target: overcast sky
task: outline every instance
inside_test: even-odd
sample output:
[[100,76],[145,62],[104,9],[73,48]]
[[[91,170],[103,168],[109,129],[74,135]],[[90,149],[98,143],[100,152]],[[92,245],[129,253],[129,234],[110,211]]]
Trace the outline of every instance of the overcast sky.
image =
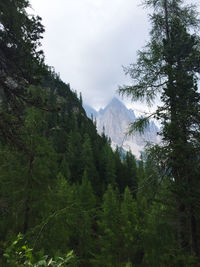
[[84,102],[97,109],[105,106],[116,93],[118,86],[128,83],[129,80],[123,72],[122,65],[126,66],[135,61],[136,57],[136,51],[144,46],[148,38],[149,27],[147,16],[147,11],[140,6],[141,1],[137,0],[40,0],[31,0],[32,12],[42,17],[43,24],[45,28],[44,40],[42,42],[47,64],[55,67],[56,72],[60,73],[60,76],[63,81],[70,84],[72,88],[78,92],[82,92]]

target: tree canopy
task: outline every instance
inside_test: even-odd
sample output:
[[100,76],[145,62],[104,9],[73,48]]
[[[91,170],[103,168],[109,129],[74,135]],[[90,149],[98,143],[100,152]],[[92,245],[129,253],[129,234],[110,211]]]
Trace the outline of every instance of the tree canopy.
[[199,155],[200,149],[199,145],[200,121],[200,95],[197,84],[198,78],[200,71],[200,39],[196,31],[199,21],[195,7],[192,5],[183,6],[183,1],[179,0],[147,0],[144,5],[154,10],[150,17],[152,25],[152,29],[150,33],[151,38],[149,42],[143,50],[138,52],[138,58],[136,63],[131,65],[126,69],[126,73],[130,75],[133,81],[133,85],[129,86],[125,86],[119,89],[120,93],[132,97],[132,100],[138,100],[145,99],[149,105],[154,101],[156,96],[160,95],[162,102],[162,106],[157,107],[156,112],[147,117],[141,118],[132,125],[133,130],[137,129],[141,130],[147,124],[150,117],[153,117],[161,121],[162,127],[161,133],[162,141],[160,148],[165,159],[165,164],[169,169],[168,177],[172,183],[171,190],[174,194],[174,200],[177,206],[177,211],[178,215],[177,222],[177,229],[180,248],[188,252],[193,251],[194,254],[199,256],[199,245],[197,241],[197,225],[199,209],[199,200],[195,198],[196,194],[195,186],[199,183]]

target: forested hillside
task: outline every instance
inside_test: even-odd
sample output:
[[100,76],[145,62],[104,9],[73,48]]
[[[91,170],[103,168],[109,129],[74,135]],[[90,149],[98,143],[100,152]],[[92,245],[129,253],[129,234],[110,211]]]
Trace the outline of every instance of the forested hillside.
[[[187,133],[195,145],[191,147],[187,143],[178,143],[183,141],[180,128],[176,129],[178,137],[171,143],[171,127],[178,122],[173,120],[173,125],[167,123],[171,118],[167,118],[164,139],[171,144],[172,148],[168,146],[150,148],[139,161],[130,153],[122,154],[120,150],[113,151],[110,146],[110,140],[103,134],[99,136],[94,122],[87,117],[82,105],[82,99],[61,80],[54,70],[44,63],[44,55],[40,48],[40,42],[44,29],[41,23],[41,18],[27,14],[28,0],[0,0],[0,217],[0,266],[152,266],[198,266],[199,262],[199,152],[199,129],[195,128],[199,121],[199,93],[191,91],[185,97],[190,99],[186,107],[193,105],[194,99],[196,104],[192,110],[192,133]],[[191,180],[188,173],[186,178],[184,171],[191,170],[191,166],[183,170],[180,163],[188,157],[180,157],[179,162],[174,160],[183,153],[193,154],[188,164],[194,163]],[[185,31],[184,24],[180,31],[189,45],[184,48],[187,52],[192,43],[193,48],[198,47],[198,41]],[[199,68],[199,57],[189,52],[189,60],[193,68]],[[164,57],[168,58],[173,46],[164,41]],[[183,69],[185,78],[190,85],[192,70]],[[188,114],[184,108],[180,116],[188,121]],[[175,99],[181,99],[183,94],[181,90]],[[167,94],[166,99],[173,92],[166,90]],[[168,66],[164,66],[165,71],[169,69],[170,61]],[[159,109],[157,115],[164,116]],[[171,155],[170,159],[165,157],[167,153]],[[177,101],[179,109],[182,102]],[[176,77],[180,74],[176,68]],[[184,182],[182,189],[181,181],[182,177]],[[179,176],[172,176],[171,171],[175,174]],[[180,62],[186,62],[181,57]],[[175,61],[173,69],[177,66]],[[183,195],[187,198],[183,201]],[[172,101],[167,99],[166,103]]]

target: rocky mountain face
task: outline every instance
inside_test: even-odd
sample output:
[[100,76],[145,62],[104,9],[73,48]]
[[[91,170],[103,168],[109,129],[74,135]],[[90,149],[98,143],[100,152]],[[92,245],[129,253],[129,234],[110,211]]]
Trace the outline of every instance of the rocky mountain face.
[[116,98],[113,98],[111,102],[103,109],[100,109],[97,113],[97,111],[90,107],[85,105],[84,107],[89,118],[96,118],[97,130],[100,135],[104,130],[106,135],[110,137],[112,142],[112,147],[120,146],[127,151],[131,150],[131,151],[136,157],[140,157],[140,152],[144,151],[144,148],[147,142],[158,143],[160,140],[160,136],[157,134],[159,130],[153,121],[150,122],[149,126],[145,129],[144,134],[140,135],[139,133],[135,133],[130,136],[125,135],[128,131],[130,124],[136,120],[135,114],[133,110],[129,109],[120,101]]

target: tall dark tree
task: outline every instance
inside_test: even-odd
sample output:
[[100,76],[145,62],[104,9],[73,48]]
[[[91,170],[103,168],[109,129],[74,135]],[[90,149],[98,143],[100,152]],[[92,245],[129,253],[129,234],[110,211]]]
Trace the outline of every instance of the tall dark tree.
[[[178,219],[177,220],[178,242],[182,251],[199,256],[199,246],[198,239],[199,233],[198,224],[199,202],[196,187],[199,183],[199,163],[200,111],[200,96],[197,86],[197,76],[200,72],[200,40],[195,31],[190,31],[197,27],[199,20],[194,6],[183,6],[183,0],[146,0],[144,4],[154,10],[151,16],[152,28],[151,33],[151,39],[143,51],[139,51],[137,63],[130,66],[126,70],[133,80],[134,84],[131,86],[126,86],[120,89],[121,93],[132,97],[133,100],[145,99],[150,105],[157,95],[160,94],[163,106],[157,108],[156,112],[151,115],[160,120],[163,126],[162,134],[163,138],[163,145],[162,150],[165,156],[165,163],[170,169],[169,177],[171,182],[171,189],[173,193],[177,208]],[[133,129],[141,129],[148,121],[149,117],[138,120],[133,126]]]
[[41,17],[28,15],[26,10],[29,6],[29,1],[25,0],[2,0],[0,4],[1,15],[0,16],[0,40],[1,62],[1,69],[8,75],[13,78],[14,82],[18,83],[20,79],[24,78],[26,81],[25,82],[33,83],[38,77],[36,76],[38,69],[39,71],[40,64],[43,64],[43,52],[37,48],[40,46],[40,40],[44,31],[44,27],[41,23]]
[[120,246],[120,237],[121,237],[119,229],[120,227],[120,207],[119,194],[118,190],[113,189],[112,185],[108,185],[107,191],[105,193],[103,197],[102,210],[100,213],[100,217],[98,222],[99,228],[99,251],[96,257],[94,266],[120,266],[121,256],[121,252],[119,248]]
[[0,100],[1,98],[0,113],[1,120],[0,127],[0,136],[2,136],[8,140],[14,142],[13,138],[19,130],[22,114],[24,110],[24,104],[28,103],[37,105],[42,102],[40,97],[34,98],[32,92],[33,90],[29,88],[31,84],[33,85],[37,85],[41,78],[41,74],[45,72],[43,52],[39,50],[40,42],[44,28],[41,22],[41,18],[39,17],[31,16],[27,14],[26,10],[29,5],[29,1],[25,0],[2,0],[0,3]]

